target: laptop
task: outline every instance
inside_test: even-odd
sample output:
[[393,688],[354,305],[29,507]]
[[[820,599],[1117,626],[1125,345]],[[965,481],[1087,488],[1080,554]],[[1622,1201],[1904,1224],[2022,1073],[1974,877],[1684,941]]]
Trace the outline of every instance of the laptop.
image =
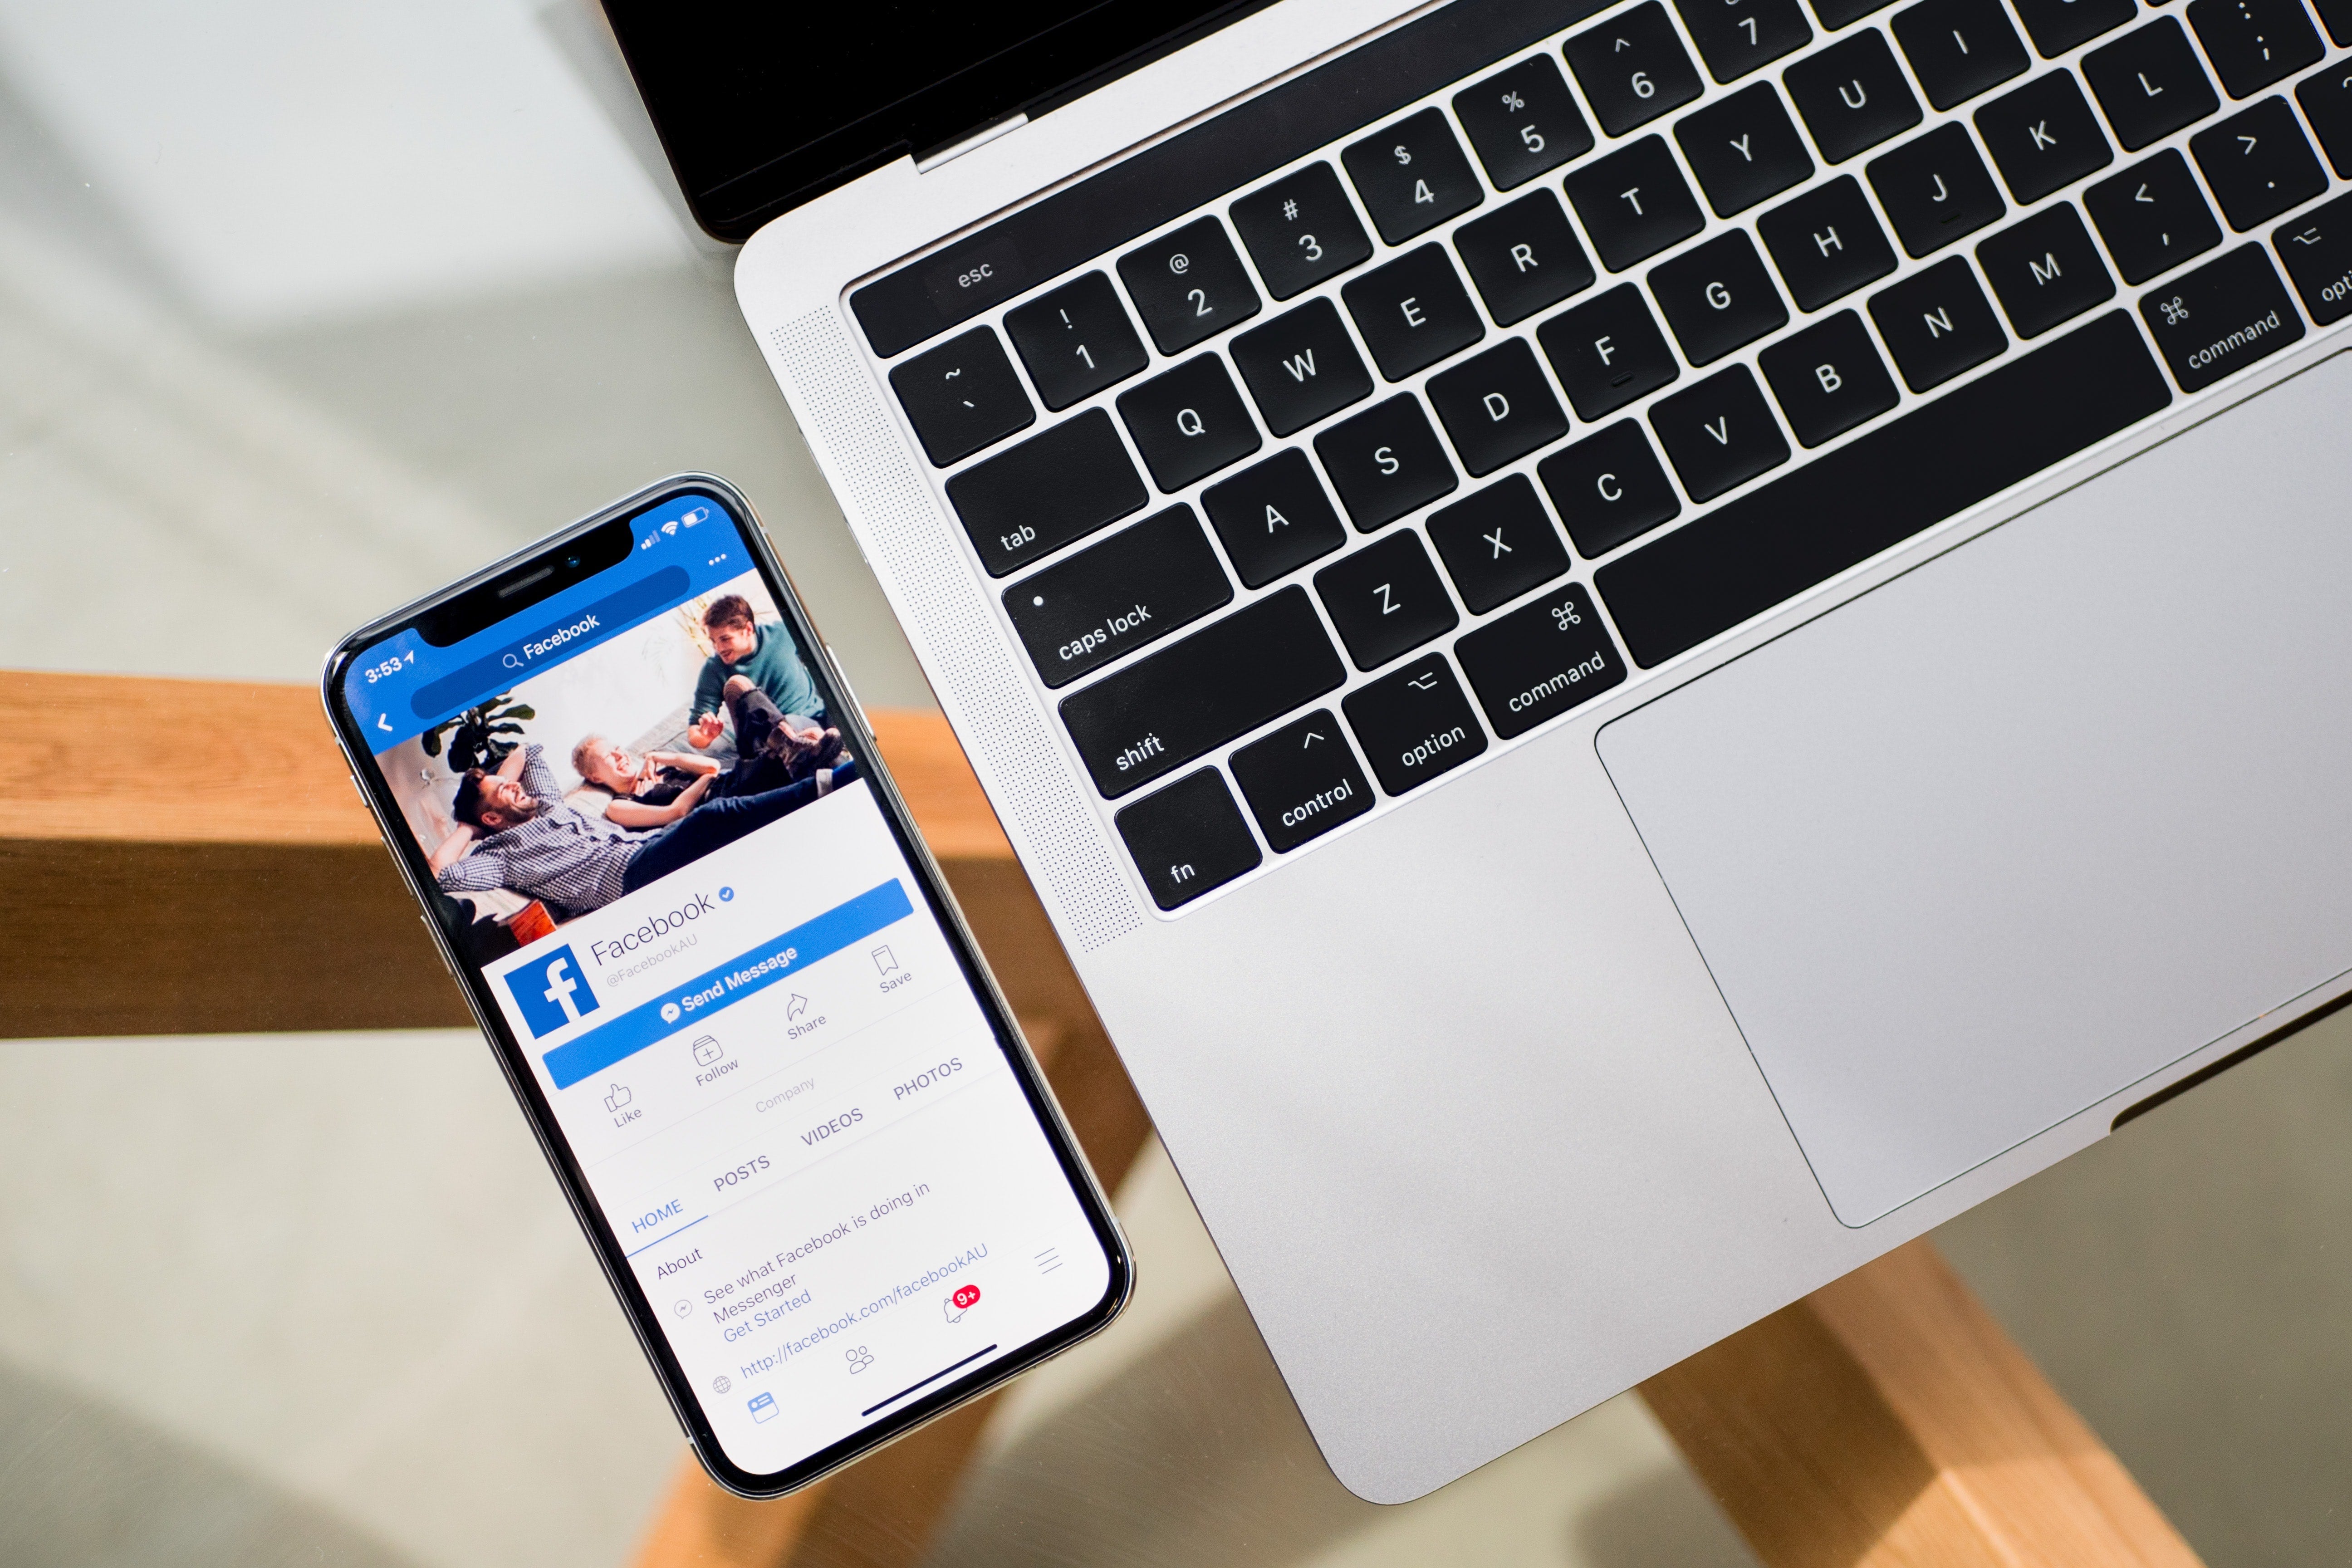
[[732,241],[740,308],[1326,1458],[1350,1490],[1382,1502],[1421,1496],[2077,1150],[2352,993],[2352,56],[2348,0],[1617,0],[905,6],[859,38],[807,12],[606,5],[696,216]]

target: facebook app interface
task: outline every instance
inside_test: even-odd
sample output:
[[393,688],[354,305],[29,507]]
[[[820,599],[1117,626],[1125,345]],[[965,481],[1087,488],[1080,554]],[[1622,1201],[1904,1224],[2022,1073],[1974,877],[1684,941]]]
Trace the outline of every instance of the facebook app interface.
[[886,820],[803,655],[716,503],[689,496],[643,515],[632,560],[450,648],[401,632],[355,662],[345,693],[440,889],[440,916],[458,951],[480,967],[729,1459],[754,1475],[779,1471],[1096,1310],[1111,1283],[1105,1253]]

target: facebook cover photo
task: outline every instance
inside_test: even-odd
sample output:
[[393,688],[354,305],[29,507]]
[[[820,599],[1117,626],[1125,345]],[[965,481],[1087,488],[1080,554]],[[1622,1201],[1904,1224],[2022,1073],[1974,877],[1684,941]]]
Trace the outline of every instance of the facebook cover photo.
[[799,646],[756,573],[750,573],[480,700],[436,727],[376,754],[404,818],[434,872],[437,912],[463,954],[478,965],[511,952],[824,796],[859,775]]

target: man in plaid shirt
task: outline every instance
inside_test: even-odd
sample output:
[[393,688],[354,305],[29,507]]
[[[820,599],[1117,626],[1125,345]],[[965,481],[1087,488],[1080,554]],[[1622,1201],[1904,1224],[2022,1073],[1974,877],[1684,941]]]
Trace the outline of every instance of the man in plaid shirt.
[[494,773],[476,767],[461,778],[452,812],[481,837],[455,834],[430,858],[437,883],[446,892],[510,889],[573,916],[593,910],[771,823],[856,776],[854,759],[779,789],[701,803],[675,823],[651,833],[635,833],[567,805],[540,744],[527,743]]

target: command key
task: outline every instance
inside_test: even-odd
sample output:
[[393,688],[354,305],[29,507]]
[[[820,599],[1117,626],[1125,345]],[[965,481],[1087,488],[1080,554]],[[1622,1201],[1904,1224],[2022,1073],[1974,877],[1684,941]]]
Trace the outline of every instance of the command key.
[[2263,246],[2253,241],[2142,297],[2139,308],[2174,377],[2185,391],[2197,391],[2302,339],[2305,328]]

